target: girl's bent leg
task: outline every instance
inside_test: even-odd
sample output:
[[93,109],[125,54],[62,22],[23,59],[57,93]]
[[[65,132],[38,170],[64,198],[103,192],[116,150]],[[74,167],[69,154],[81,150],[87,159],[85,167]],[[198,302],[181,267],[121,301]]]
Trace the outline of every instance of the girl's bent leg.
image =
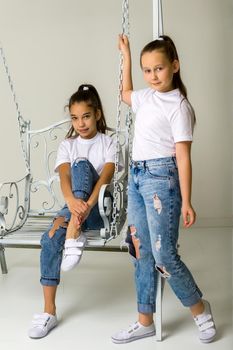
[[[95,185],[99,178],[99,176],[92,164],[86,159],[81,158],[76,160],[72,166],[71,170],[72,190],[75,197],[82,199],[87,202],[92,192]],[[99,229],[103,227],[103,221],[99,213],[98,202],[92,209],[89,215],[86,220],[81,227],[85,230],[88,229]],[[75,237],[79,236],[77,233]]]
[[173,168],[168,171],[166,167],[160,166],[159,169],[153,169],[153,174],[155,173],[156,177],[151,175],[149,172],[142,187],[143,197],[146,204],[147,216],[153,253],[154,258],[156,262],[156,268],[163,277],[166,278],[171,287],[184,306],[190,307],[201,302],[202,294],[195,282],[191,273],[181,259],[178,253],[177,248],[179,229],[179,224],[181,205],[181,200],[178,177],[177,170]]
[[96,183],[99,177],[99,176],[94,168],[90,162],[86,159],[77,159],[75,163],[72,165],[71,172],[72,189],[73,193],[76,198],[80,198],[84,200],[87,200],[91,194]]
[[155,328],[153,320],[153,314],[155,311],[155,304],[157,285],[157,272],[155,269],[155,261],[153,257],[146,215],[145,205],[142,197],[134,180],[134,174],[132,169],[129,183],[128,198],[128,216],[129,228],[126,240],[129,246],[129,251],[134,262],[135,270],[135,279],[137,294],[137,300],[139,316],[138,321],[130,326],[128,329],[115,333],[112,337],[112,341],[118,344],[131,342],[145,337],[149,337],[155,335]]
[[153,314],[155,311],[155,305],[157,285],[157,272],[155,268],[155,261],[153,256],[146,214],[145,205],[142,197],[134,183],[133,176],[131,175],[129,184],[128,197],[128,216],[129,228],[126,241],[129,245],[129,251],[133,260],[135,268],[135,280],[137,295],[138,312],[142,314]]
[[[53,224],[49,229],[49,230],[44,233],[41,240],[41,253],[40,257],[41,275],[41,284],[44,286],[57,286],[60,281],[60,269],[62,258],[62,253],[65,240],[67,225],[64,218],[59,217],[55,220]],[[57,225],[59,221],[59,226]]]

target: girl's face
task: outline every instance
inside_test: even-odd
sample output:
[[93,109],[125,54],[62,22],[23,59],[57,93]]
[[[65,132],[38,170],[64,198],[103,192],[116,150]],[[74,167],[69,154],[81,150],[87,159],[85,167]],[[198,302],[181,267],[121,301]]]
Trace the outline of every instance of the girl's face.
[[156,50],[150,52],[146,52],[142,55],[141,62],[143,74],[145,80],[151,88],[159,92],[166,92],[170,91],[174,89],[173,84],[173,74],[179,70],[179,61],[175,60],[171,63],[163,52]]
[[101,116],[101,113],[99,109],[96,114],[93,108],[89,106],[86,102],[78,102],[80,103],[75,102],[70,108],[70,113],[72,124],[75,130],[80,136],[81,137],[85,139],[90,139],[94,137],[96,135],[97,131],[97,120],[99,120]]

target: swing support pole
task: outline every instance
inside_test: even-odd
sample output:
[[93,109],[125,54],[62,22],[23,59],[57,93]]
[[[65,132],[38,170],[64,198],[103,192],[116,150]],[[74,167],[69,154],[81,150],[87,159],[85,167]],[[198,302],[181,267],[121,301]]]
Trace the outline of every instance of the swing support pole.
[[163,23],[163,19],[162,4],[162,0],[152,0],[153,2],[153,38],[154,40],[158,38],[159,36],[164,34]]
[[[158,273],[157,278],[157,283],[156,304],[156,340],[158,341],[162,341],[162,300],[164,287],[165,283],[165,279]],[[163,20],[162,4],[162,0],[152,0],[153,2],[153,40],[154,40],[160,37],[158,36],[164,35]]]

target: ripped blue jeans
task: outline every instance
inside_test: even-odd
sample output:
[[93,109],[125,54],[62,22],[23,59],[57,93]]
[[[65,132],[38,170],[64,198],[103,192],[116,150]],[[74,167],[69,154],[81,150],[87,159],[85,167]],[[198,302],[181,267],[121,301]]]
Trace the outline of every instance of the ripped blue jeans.
[[[195,282],[192,275],[178,254],[177,247],[179,228],[179,222],[181,211],[181,197],[177,167],[175,158],[170,157],[144,161],[132,162],[130,172],[128,196],[128,221],[130,229],[126,240],[129,244],[129,251],[133,257],[135,268],[135,279],[137,294],[138,311],[141,313],[151,313],[155,312],[157,283],[157,274],[161,273],[167,280],[172,289],[184,306],[192,306],[200,301],[202,294]],[[138,250],[136,249],[135,240],[137,241]]]
[[[71,214],[66,204],[57,214],[55,218],[64,217],[64,225],[59,227],[50,239],[49,233],[54,224],[51,225],[41,238],[41,253],[40,258],[41,274],[41,278],[40,280],[42,285],[51,286],[55,286],[59,284],[60,280],[60,269],[62,258],[62,253],[65,241],[67,226],[67,224],[70,220]],[[86,159],[79,159],[71,166],[71,172],[72,190],[75,197],[87,201],[92,192],[95,185],[99,177],[99,176],[91,163]],[[82,230],[95,229],[99,229],[103,227],[103,222],[99,213],[98,202],[93,208],[82,226]]]

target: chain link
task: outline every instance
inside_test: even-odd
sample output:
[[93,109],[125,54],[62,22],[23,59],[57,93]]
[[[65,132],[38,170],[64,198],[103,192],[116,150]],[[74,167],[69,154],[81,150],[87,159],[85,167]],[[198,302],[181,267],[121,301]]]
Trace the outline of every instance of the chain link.
[[0,53],[3,63],[7,77],[11,92],[12,93],[13,101],[15,105],[17,117],[19,128],[21,147],[25,162],[27,173],[31,172],[30,171],[30,167],[24,143],[23,134],[25,134],[26,130],[28,126],[29,122],[24,121],[24,120],[21,114],[17,100],[13,84],[13,81],[10,75],[9,70],[4,53],[3,49],[4,48],[0,47]]
[[[115,169],[113,183],[113,207],[111,227],[111,235],[117,235],[117,227],[116,227],[118,216],[119,218],[119,212],[117,208],[118,204],[118,197],[121,189],[118,187],[120,186],[118,181],[119,175],[119,166],[120,146],[120,142],[121,120],[121,108],[122,100],[121,96],[123,80],[123,57],[121,53],[119,55],[119,82],[118,86],[117,107],[116,130],[116,146],[115,165]],[[122,34],[129,36],[129,0],[123,0],[122,7]],[[126,126],[127,126],[125,131],[128,133],[130,129],[129,123],[131,122],[129,117],[130,113],[128,109],[128,114]],[[128,171],[128,169],[125,170]]]

